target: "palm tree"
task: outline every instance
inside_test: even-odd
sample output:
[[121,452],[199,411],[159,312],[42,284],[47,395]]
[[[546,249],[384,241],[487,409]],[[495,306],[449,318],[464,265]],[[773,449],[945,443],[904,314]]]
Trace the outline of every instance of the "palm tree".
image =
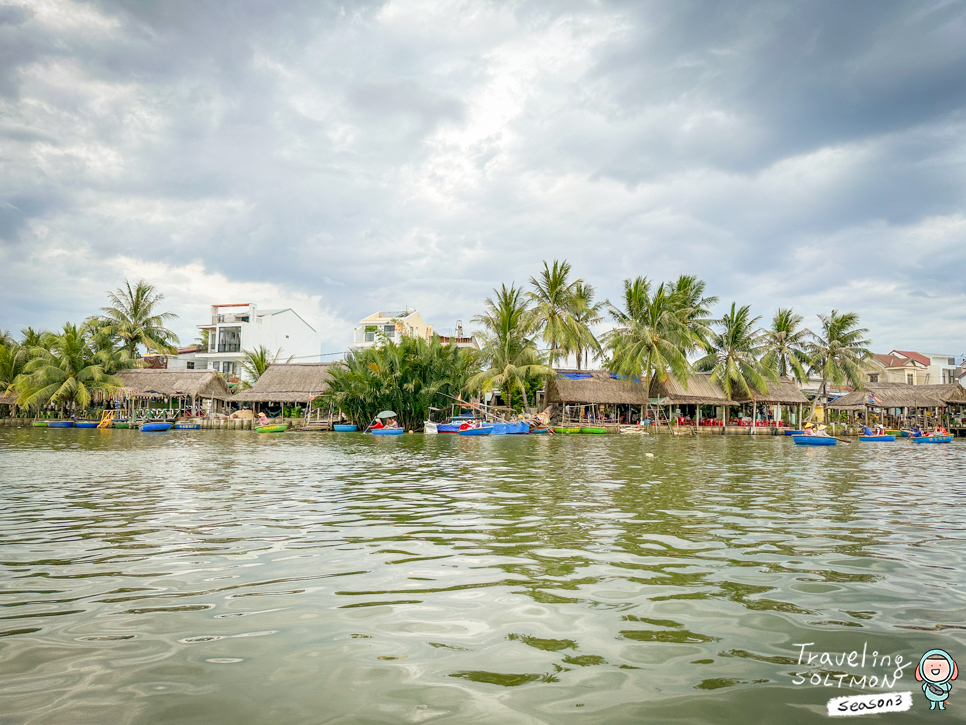
[[5,347],[9,345],[14,344],[15,341],[9,331],[0,330],[0,347]]
[[29,326],[21,329],[21,336],[20,345],[27,349],[31,349],[42,346],[44,340],[50,333],[45,330],[35,330]]
[[763,345],[764,355],[762,361],[764,365],[773,370],[781,377],[792,375],[802,383],[807,379],[807,369],[811,363],[805,351],[810,331],[800,327],[803,317],[795,314],[791,308],[779,308],[773,318],[771,328],[763,333]]
[[646,390],[650,390],[651,380],[655,378],[662,382],[672,376],[686,385],[691,369],[686,357],[686,351],[693,343],[689,333],[678,314],[676,301],[666,285],[660,285],[652,293],[651,284],[645,277],[624,280],[624,304],[622,310],[608,301],[607,306],[616,327],[604,336],[605,345],[611,352],[610,368],[614,372],[627,377],[638,377],[643,381]]
[[705,296],[706,283],[695,276],[689,275],[680,275],[675,283],[666,283],[668,293],[673,297],[679,319],[686,330],[690,339],[690,344],[685,352],[692,353],[700,346],[706,344],[712,333],[711,327],[710,308],[720,300],[717,296]]
[[59,334],[48,333],[43,340],[43,345],[30,351],[31,357],[14,386],[18,396],[17,404],[24,407],[40,407],[49,403],[65,407],[87,407],[96,393],[109,394],[123,383],[112,373],[134,365],[124,349],[103,348],[95,351],[78,326],[67,323]]
[[[268,368],[272,364],[277,363],[281,353],[281,348],[273,354],[264,346],[260,346],[254,350],[243,350],[243,358],[241,362],[242,369],[245,374],[245,378],[241,387],[242,390],[252,387],[254,384]],[[293,358],[290,356],[286,362],[290,362]]]
[[174,353],[179,340],[176,334],[164,326],[168,321],[177,317],[174,313],[157,311],[158,306],[164,300],[164,295],[156,291],[155,287],[142,279],[138,281],[133,290],[126,279],[124,287],[108,294],[112,306],[102,308],[103,315],[100,320],[108,333],[122,340],[129,356],[133,358],[138,357],[138,346],[143,345],[147,351],[155,351],[159,353]]
[[29,348],[13,341],[8,344],[0,346],[0,396],[11,391],[17,379],[22,373],[29,358]]
[[575,352],[577,367],[580,371],[582,358],[584,358],[585,367],[589,367],[589,355],[593,350],[595,357],[603,353],[600,344],[590,327],[601,323],[604,319],[601,313],[604,307],[604,302],[594,303],[595,290],[593,286],[587,283],[577,282],[574,288],[574,306],[573,317],[578,335],[573,344],[573,349],[567,352]]
[[482,342],[479,356],[482,370],[467,381],[466,390],[485,393],[498,388],[512,408],[514,391],[521,391],[524,406],[529,404],[526,382],[537,377],[553,375],[553,369],[545,364],[531,336],[537,331],[535,317],[528,308],[523,290],[513,285],[508,289],[504,283],[496,293],[495,298],[486,298],[486,311],[481,315],[474,317],[473,321],[484,326],[485,332],[477,333]]
[[543,340],[549,345],[549,360],[551,366],[555,365],[562,352],[574,347],[579,336],[576,323],[574,319],[576,285],[581,284],[583,280],[569,281],[568,276],[572,267],[567,261],[559,262],[555,260],[549,267],[545,261],[543,270],[538,278],[531,277],[529,281],[534,290],[527,293],[527,297],[533,304],[532,313]]
[[697,369],[711,372],[712,381],[719,383],[729,400],[734,399],[733,393],[738,392],[745,398],[753,398],[753,392],[768,393],[768,379],[777,379],[777,375],[760,362],[764,348],[761,334],[755,327],[761,317],[751,317],[750,306],[746,305],[738,309],[733,301],[729,313],[712,324],[719,329],[713,333],[708,341],[708,353],[694,364]]
[[822,323],[820,334],[810,333],[807,345],[807,352],[811,360],[813,372],[821,377],[821,385],[812,406],[809,417],[813,419],[819,400],[827,401],[827,386],[830,382],[836,385],[848,384],[855,389],[860,391],[864,389],[862,363],[873,355],[867,347],[871,342],[863,336],[869,331],[865,328],[859,328],[859,315],[853,312],[841,313],[833,309],[829,315],[818,315]]

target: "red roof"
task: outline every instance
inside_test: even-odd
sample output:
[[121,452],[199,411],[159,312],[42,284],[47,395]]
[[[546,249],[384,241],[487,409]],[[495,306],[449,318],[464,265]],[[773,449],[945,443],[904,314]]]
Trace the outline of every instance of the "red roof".
[[890,354],[896,354],[912,360],[922,365],[927,367],[931,364],[931,360],[927,357],[919,353],[912,351],[893,350]]
[[891,354],[874,354],[874,357],[887,368],[902,367],[905,360]]

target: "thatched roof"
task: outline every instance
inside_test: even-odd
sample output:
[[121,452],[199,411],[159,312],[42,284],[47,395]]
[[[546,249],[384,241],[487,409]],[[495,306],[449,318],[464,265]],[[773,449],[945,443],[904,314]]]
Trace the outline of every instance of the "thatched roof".
[[131,397],[190,397],[229,400],[231,396],[227,384],[218,372],[210,370],[132,369],[118,372],[117,376],[123,381],[124,392]]
[[0,405],[8,405],[12,406],[16,404],[17,397],[16,393],[12,392],[0,394]]
[[609,371],[584,371],[558,370],[558,375],[549,381],[546,392],[547,403],[566,404],[620,404],[645,405],[649,401],[643,383],[615,378]]
[[[828,408],[843,410],[861,410],[867,407],[884,408],[920,408],[943,407],[950,405],[966,405],[966,389],[956,383],[941,385],[927,385],[917,386],[900,383],[865,383],[865,390],[849,393],[830,403]],[[874,395],[876,400],[872,402],[871,395]]]
[[[768,381],[768,392],[764,395],[753,390],[752,399],[757,402],[772,405],[790,405],[805,404],[809,402],[794,380],[788,377],[783,377],[778,382]],[[737,396],[741,402],[745,396]]]
[[233,397],[233,401],[242,402],[262,402],[307,403],[327,390],[330,377],[330,368],[341,363],[289,363],[285,364],[272,364],[259,378],[251,388],[238,393]]
[[652,381],[651,392],[653,397],[667,398],[667,404],[678,405],[735,405],[735,401],[729,400],[720,386],[711,380],[711,373],[693,373],[689,378],[686,386],[672,377],[663,382],[656,380]]

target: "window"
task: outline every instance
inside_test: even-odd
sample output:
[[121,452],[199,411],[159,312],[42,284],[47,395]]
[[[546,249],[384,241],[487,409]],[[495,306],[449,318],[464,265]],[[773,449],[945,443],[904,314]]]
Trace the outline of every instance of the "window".
[[366,331],[368,332],[365,332],[365,341],[368,342],[374,342],[375,338],[375,332],[370,331]]
[[395,329],[396,329],[394,324],[388,324],[383,326],[383,330],[386,337],[391,338],[395,336]]
[[879,375],[877,374],[869,374],[869,382],[872,383],[878,383],[879,381]]
[[186,369],[190,370],[194,370],[195,368],[195,364],[193,361],[190,361],[186,362]]
[[914,374],[910,373],[908,373],[906,377],[907,384],[912,385],[916,384],[915,383],[915,378]]
[[217,352],[239,352],[241,348],[240,335],[241,331],[241,327],[225,327],[218,330],[218,345]]
[[210,369],[214,370],[215,372],[219,371],[219,364],[216,360],[215,362],[210,363]]

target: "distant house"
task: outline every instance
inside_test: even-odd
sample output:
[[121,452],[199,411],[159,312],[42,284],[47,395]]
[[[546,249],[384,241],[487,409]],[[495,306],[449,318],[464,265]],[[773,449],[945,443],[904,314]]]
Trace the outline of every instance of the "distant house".
[[474,336],[465,336],[463,331],[462,322],[458,320],[454,335],[438,335],[440,342],[445,345],[452,344],[462,348],[480,349],[479,344]]
[[382,345],[384,341],[397,342],[402,336],[428,338],[433,334],[433,327],[425,322],[418,311],[411,308],[400,311],[377,312],[361,320],[359,326],[355,328],[352,347],[357,350],[361,350]]
[[207,367],[204,363],[199,365],[198,353],[203,353],[208,351],[200,344],[195,344],[178,348],[176,355],[168,356],[167,361],[167,369],[172,370],[188,370],[203,369]]
[[319,332],[290,308],[259,310],[254,303],[212,305],[210,309],[210,321],[196,326],[201,330],[208,330],[208,349],[194,353],[195,368],[214,370],[223,374],[232,382],[237,382],[245,350],[252,351],[264,345],[273,355],[279,351],[282,359],[318,360],[321,353],[321,338]]
[[942,354],[929,354],[910,351],[893,350],[887,354],[875,354],[871,360],[866,363],[865,368],[868,383],[899,383],[909,385],[943,385],[957,382],[957,361],[955,357]]

